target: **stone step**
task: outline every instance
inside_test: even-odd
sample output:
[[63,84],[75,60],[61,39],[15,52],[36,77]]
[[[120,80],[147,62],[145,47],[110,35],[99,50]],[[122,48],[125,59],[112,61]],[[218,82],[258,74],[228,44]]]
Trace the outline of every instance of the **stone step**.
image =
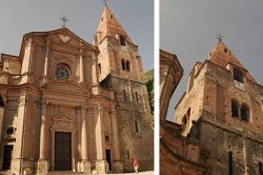
[[87,175],[84,173],[77,172],[65,171],[51,171],[53,172],[48,172],[47,175]]
[[13,175],[11,172],[7,171],[0,171],[0,175]]

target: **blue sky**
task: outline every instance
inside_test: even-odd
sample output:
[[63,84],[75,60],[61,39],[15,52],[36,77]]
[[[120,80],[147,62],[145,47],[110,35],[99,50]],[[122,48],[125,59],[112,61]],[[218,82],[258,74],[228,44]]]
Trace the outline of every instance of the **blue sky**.
[[[0,32],[0,53],[3,53],[13,55],[18,55],[20,51],[21,47],[22,38],[24,34],[34,31],[48,31],[60,28],[62,25],[61,17],[65,16],[70,20],[66,24],[67,27],[77,35],[92,44],[92,39],[97,29],[103,11],[104,5],[102,0],[47,0],[43,1],[39,0],[27,0],[19,1],[1,0],[0,13],[0,19],[1,23]],[[153,14],[153,0],[112,0],[108,1],[108,5],[135,44],[139,46],[139,52],[142,58],[144,69],[145,72],[153,67],[153,21],[154,23]]]
[[186,88],[188,75],[196,62],[199,61],[203,62],[207,57],[209,52],[214,48],[217,43],[216,34],[221,33],[225,36],[223,40],[230,50],[231,50],[244,66],[260,84],[263,84],[263,0],[257,0],[252,1],[242,0],[233,0],[229,1],[223,0],[200,0],[196,1],[190,0],[181,1],[177,0],[160,0],[160,47],[164,50],[176,54],[184,69],[184,75],[172,98],[167,116],[168,120],[173,120],[174,116],[174,107],[182,95]]

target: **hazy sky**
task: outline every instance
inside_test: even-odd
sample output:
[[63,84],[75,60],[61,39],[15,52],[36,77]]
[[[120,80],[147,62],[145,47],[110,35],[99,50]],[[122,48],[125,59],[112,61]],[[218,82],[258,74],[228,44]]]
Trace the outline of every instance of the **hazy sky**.
[[[3,53],[18,56],[21,46],[22,38],[24,34],[34,31],[48,31],[60,28],[63,25],[59,18],[63,17],[64,15],[70,20],[66,24],[67,28],[86,41],[92,44],[92,39],[95,34],[102,15],[104,6],[102,0],[21,0],[13,1],[15,0],[0,0],[1,3],[0,8],[0,53]],[[109,0],[108,5],[116,17],[131,38],[134,43],[139,46],[139,52],[142,58],[145,71],[153,68],[153,0]]]
[[229,1],[223,0],[200,0],[196,1],[192,0],[160,0],[160,47],[164,50],[176,54],[184,70],[184,75],[170,103],[167,120],[173,120],[174,114],[174,107],[182,95],[186,88],[188,75],[194,64],[198,61],[203,61],[207,58],[208,54],[217,44],[216,34],[221,33],[226,37],[222,39],[228,47],[235,55],[245,67],[260,84],[263,84],[263,0],[257,0],[250,1],[246,0],[233,0]]

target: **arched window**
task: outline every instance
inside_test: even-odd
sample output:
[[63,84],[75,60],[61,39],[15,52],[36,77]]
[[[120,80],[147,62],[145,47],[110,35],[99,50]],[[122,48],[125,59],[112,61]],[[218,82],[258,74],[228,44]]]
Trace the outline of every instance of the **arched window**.
[[125,61],[126,60],[122,59],[121,58],[122,70],[125,70],[126,68]]
[[228,171],[229,169],[228,173],[229,175],[233,175],[233,154],[230,150],[228,153]]
[[129,71],[130,71],[130,63],[127,59],[126,64],[126,70]]
[[242,104],[241,111],[241,119],[248,122],[249,120],[249,109],[247,105],[246,104]]
[[56,73],[56,78],[61,79],[69,79],[70,77],[70,71],[67,65],[65,64],[59,64],[56,69],[55,75]]
[[98,64],[99,73],[101,74],[101,63]]
[[137,91],[135,92],[136,102],[139,102],[138,92]]
[[123,89],[123,98],[126,103],[126,99],[127,101],[126,93],[125,89]]
[[181,122],[182,126],[181,124],[182,129],[186,128],[187,122],[188,120],[186,115],[184,115],[182,119],[182,124]]
[[262,175],[263,175],[263,171],[262,162],[259,162],[258,166],[259,164],[259,174]]
[[120,44],[123,46],[127,45],[126,44],[125,37],[124,36],[120,36]]
[[239,105],[237,101],[236,100],[232,100],[231,103],[232,117],[240,118],[239,117]]
[[138,132],[139,132],[139,124],[137,120],[135,120],[135,131]]
[[190,118],[191,108],[189,108],[187,112],[187,118],[189,119]]

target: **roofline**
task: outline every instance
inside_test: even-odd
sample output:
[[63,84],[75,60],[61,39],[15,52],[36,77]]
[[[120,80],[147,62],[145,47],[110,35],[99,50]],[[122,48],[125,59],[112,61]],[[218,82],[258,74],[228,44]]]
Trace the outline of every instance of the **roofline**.
[[2,53],[1,53],[1,58],[4,57],[17,58],[18,59],[20,57],[13,55]]
[[67,28],[65,27],[63,27],[58,29],[47,31],[35,31],[27,33],[23,35],[22,42],[18,58],[21,57],[22,53],[23,53],[23,49],[22,49],[24,45],[25,41],[25,38],[30,36],[39,35],[46,35],[50,33],[53,33],[64,30],[69,32],[73,35],[77,37],[79,40],[83,41],[84,44],[91,47],[98,53],[99,53],[99,51],[98,47],[88,42],[83,39]]

